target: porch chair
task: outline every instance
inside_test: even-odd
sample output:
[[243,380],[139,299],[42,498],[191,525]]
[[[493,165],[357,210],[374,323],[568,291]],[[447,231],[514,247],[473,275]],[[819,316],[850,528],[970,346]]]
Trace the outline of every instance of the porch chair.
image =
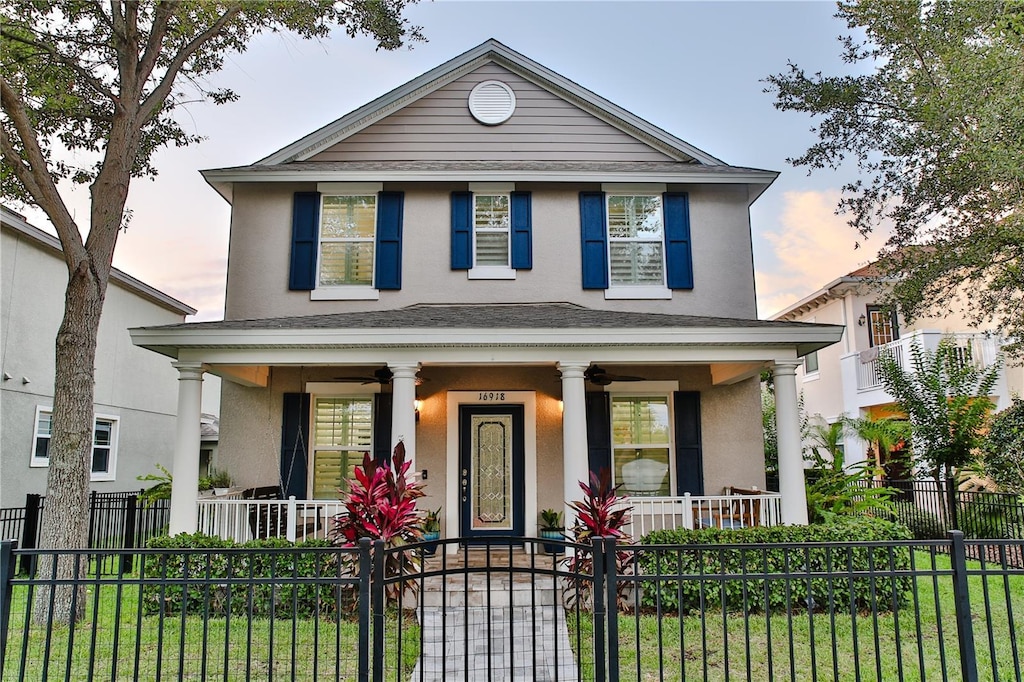
[[[725,495],[738,497],[732,502],[730,518],[739,522],[739,527],[749,527],[761,525],[761,501],[760,497],[764,492],[757,489],[749,489],[730,486],[725,488]],[[743,496],[758,496],[752,499]]]
[[[260,539],[270,537],[284,537],[286,533],[282,511],[279,505],[260,505],[249,508],[249,523],[251,534],[254,539]],[[282,499],[279,486],[263,486],[244,490],[242,494],[243,499],[250,500],[278,500]]]

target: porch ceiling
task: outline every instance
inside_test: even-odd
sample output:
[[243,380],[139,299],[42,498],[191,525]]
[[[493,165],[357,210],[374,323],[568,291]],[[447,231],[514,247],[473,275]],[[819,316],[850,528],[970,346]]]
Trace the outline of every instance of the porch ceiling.
[[596,353],[606,362],[746,362],[791,359],[827,346],[841,339],[842,326],[789,322],[598,310],[567,303],[537,304],[420,304],[398,309],[297,317],[193,323],[130,329],[134,344],[177,359],[239,365],[380,363],[383,350],[389,359],[425,362],[494,363],[538,363],[592,359]]

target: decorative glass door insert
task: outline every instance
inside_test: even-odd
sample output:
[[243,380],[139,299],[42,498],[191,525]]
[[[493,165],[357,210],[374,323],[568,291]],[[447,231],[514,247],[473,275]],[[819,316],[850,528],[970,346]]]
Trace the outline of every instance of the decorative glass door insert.
[[473,484],[472,488],[471,515],[473,530],[512,530],[512,415],[472,415],[471,420],[471,464]]

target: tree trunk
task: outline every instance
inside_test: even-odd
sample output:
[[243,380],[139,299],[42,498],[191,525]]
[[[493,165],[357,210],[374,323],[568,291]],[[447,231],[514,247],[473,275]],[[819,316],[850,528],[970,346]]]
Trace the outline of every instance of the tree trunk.
[[[42,519],[41,549],[86,549],[88,536],[89,492],[94,422],[94,373],[98,329],[105,293],[109,266],[94,266],[92,258],[80,261],[70,276],[66,293],[64,317],[56,338],[54,393],[46,502]],[[57,585],[36,590],[33,612],[35,623],[70,623],[82,617],[86,601],[84,587],[76,591],[72,585]],[[59,556],[55,567],[53,556],[41,555],[37,575],[44,580],[82,580],[87,568],[87,558],[82,554]]]

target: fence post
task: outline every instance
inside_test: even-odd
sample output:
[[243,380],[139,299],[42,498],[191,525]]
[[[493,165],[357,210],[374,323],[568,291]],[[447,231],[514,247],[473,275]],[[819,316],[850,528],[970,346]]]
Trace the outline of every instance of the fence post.
[[592,537],[592,563],[593,583],[592,597],[594,640],[594,682],[606,682],[607,662],[606,655],[605,602],[607,590],[605,573],[606,565],[604,550],[604,538],[598,537]]
[[5,540],[0,543],[0,673],[4,670],[8,633],[14,574],[15,570],[14,553],[16,542],[12,540]]
[[359,636],[358,653],[358,670],[357,674],[359,682],[369,682],[370,656],[371,608],[371,574],[372,568],[371,539],[362,537],[359,541],[359,563],[358,632]]
[[371,593],[373,649],[372,674],[373,682],[384,682],[385,657],[384,640],[385,580],[385,565],[384,544],[383,540],[378,539],[373,541]]
[[[136,541],[138,508],[138,500],[137,495],[133,494],[126,498],[125,513],[124,535],[122,545],[125,550],[131,550],[135,549],[137,545]],[[121,556],[121,571],[127,573],[131,573],[133,566],[133,555],[130,551],[126,551]]]
[[959,523],[957,487],[955,479],[948,477],[945,482],[947,501],[947,507],[949,511],[948,516],[952,529],[961,530]]
[[[25,517],[22,529],[22,535],[20,547],[24,549],[36,549],[38,532],[42,506],[42,500],[39,494],[30,493],[26,495],[25,510]],[[22,555],[20,569],[23,574],[32,574],[35,555]]]
[[[606,635],[607,639],[607,664],[606,675],[609,682],[618,682],[619,676],[618,643],[618,575],[616,538],[612,537],[606,539],[605,546],[605,577],[607,589],[606,607],[607,619]],[[635,582],[633,587],[634,591],[634,609],[639,609],[639,583]]]
[[93,548],[94,528],[96,524],[97,510],[97,491],[91,490],[89,498],[89,523],[86,548]]
[[963,532],[956,530],[950,530],[949,535],[951,542],[951,560],[955,611],[963,682],[978,682],[978,673],[970,601],[966,561],[966,556]]

